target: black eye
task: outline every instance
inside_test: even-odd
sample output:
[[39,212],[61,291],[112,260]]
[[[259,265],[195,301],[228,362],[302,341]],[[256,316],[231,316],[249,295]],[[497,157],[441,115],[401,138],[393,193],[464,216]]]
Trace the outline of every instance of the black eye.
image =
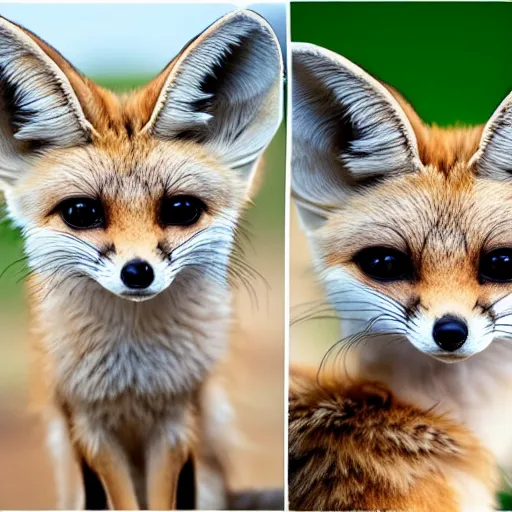
[[62,218],[67,225],[75,229],[89,229],[103,227],[105,223],[105,218],[102,205],[99,200],[88,198],[73,198],[63,201],[57,208],[61,214]]
[[501,248],[489,252],[481,256],[479,268],[479,276],[481,280],[500,282],[505,282],[512,281],[512,248]]
[[162,201],[159,214],[161,224],[169,226],[188,226],[197,222],[206,208],[205,204],[200,200],[194,197],[182,195],[165,198]]
[[412,279],[413,275],[413,267],[409,256],[402,252],[391,248],[383,247],[370,247],[360,251],[354,258],[354,260],[363,272],[368,276],[379,281],[388,281]]

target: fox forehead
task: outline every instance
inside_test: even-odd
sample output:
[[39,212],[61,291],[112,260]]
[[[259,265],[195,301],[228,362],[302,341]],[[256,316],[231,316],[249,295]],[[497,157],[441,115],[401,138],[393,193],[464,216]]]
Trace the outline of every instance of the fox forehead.
[[[344,205],[330,215],[327,221],[315,234],[322,265],[336,272],[341,268],[363,285],[395,298],[412,310],[420,303],[434,310],[448,304],[458,304],[458,308],[488,305],[505,292],[503,286],[482,286],[478,279],[478,267],[481,254],[498,247],[512,247],[512,185],[474,176],[465,164],[458,164],[447,174],[432,166],[426,167],[420,172],[391,179],[349,197]],[[372,280],[359,270],[353,258],[360,250],[372,246],[386,246],[408,253],[412,259],[417,280],[382,283]]]
[[495,246],[512,245],[512,185],[474,176],[465,163],[458,163],[448,172],[442,172],[434,166],[427,166],[421,171],[388,180],[348,197],[345,203],[332,213],[324,226],[318,230],[317,239],[327,265],[345,264],[352,260],[354,254],[365,247],[383,245],[411,253],[412,257],[426,264],[433,260],[438,268],[453,265],[455,261],[466,260],[477,257],[481,250],[490,250]]
[[0,101],[5,118],[1,124],[0,143],[3,149],[0,165],[0,188],[5,192],[11,217],[21,226],[29,224],[30,218],[37,219],[63,199],[73,196],[94,196],[98,199],[139,205],[164,194],[183,194],[196,196],[208,205],[212,213],[225,209],[239,210],[251,194],[251,186],[259,159],[280,124],[282,96],[282,58],[275,36],[268,23],[249,11],[234,11],[215,22],[195,38],[149,83],[130,93],[120,95],[99,86],[83,75],[57,51],[34,34],[0,16],[0,44],[2,51],[1,80],[7,92]]
[[132,208],[145,207],[164,196],[183,194],[196,196],[205,202],[213,214],[228,209],[239,210],[245,201],[245,188],[243,182],[234,171],[221,165],[197,144],[192,142],[164,141],[142,136],[132,139],[121,137],[113,140],[111,136],[81,147],[48,150],[43,158],[39,158],[33,168],[15,189],[13,197],[19,211],[25,216],[37,220],[46,215],[65,198],[83,196],[99,198],[104,201]]

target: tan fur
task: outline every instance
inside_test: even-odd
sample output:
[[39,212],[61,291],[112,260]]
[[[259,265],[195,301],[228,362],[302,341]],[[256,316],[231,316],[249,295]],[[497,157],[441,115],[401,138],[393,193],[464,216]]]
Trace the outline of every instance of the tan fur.
[[[251,11],[238,11],[221,19],[190,43],[151,83],[135,92],[118,96],[85,78],[53,48],[28,31],[0,18],[3,58],[8,68],[1,77],[11,89],[26,87],[29,107],[3,91],[1,99],[8,113],[3,116],[0,143],[7,148],[0,163],[0,175],[12,218],[23,226],[32,272],[28,285],[31,309],[33,405],[47,422],[50,452],[55,461],[60,509],[83,508],[81,464],[84,460],[102,482],[112,509],[175,509],[181,468],[192,458],[198,474],[197,507],[226,508],[228,500],[227,478],[231,425],[219,412],[230,406],[221,392],[213,392],[219,385],[218,373],[226,354],[231,317],[230,271],[229,262],[239,219],[250,199],[253,168],[279,124],[282,72],[279,48],[269,25]],[[251,59],[261,51],[267,81],[262,85],[253,80],[248,86],[262,89],[238,99],[236,116],[229,101],[222,100],[223,89],[207,94],[214,112],[173,112],[166,122],[187,128],[175,133],[155,132],[160,113],[167,107],[162,100],[175,85],[166,83],[179,64],[181,73],[189,65],[182,55],[202,56],[202,68],[189,71],[191,87],[202,88],[202,81],[239,43],[246,50],[255,41],[262,46],[251,50]],[[126,262],[141,258],[150,264],[163,284],[149,301],[123,300],[119,274]],[[58,208],[64,199],[83,197],[100,200],[106,219],[101,228],[74,229],[65,223]],[[199,197],[206,207],[193,225],[165,225],[158,219],[163,198],[182,195]],[[233,149],[233,132],[238,143],[249,129],[258,145]],[[5,48],[13,45],[26,53],[11,61]],[[23,64],[32,73],[22,84],[15,81]],[[230,61],[229,72],[238,72],[242,83],[249,75],[246,68],[235,69]],[[49,274],[48,266],[64,255],[68,260]],[[190,96],[189,83],[180,83],[184,105]],[[213,118],[220,125],[210,134],[204,121]],[[50,123],[57,122],[55,138],[45,139]],[[207,476],[218,482],[214,489],[200,483]],[[170,267],[181,257],[184,261],[177,271]],[[76,272],[66,275],[62,270],[75,266]],[[185,250],[196,251],[195,261]],[[60,108],[58,117],[51,108]]]
[[405,510],[429,512],[433,510],[460,511],[463,498],[458,481],[453,477],[454,473],[466,475],[471,486],[480,483],[487,491],[491,501],[497,486],[498,476],[494,460],[469,431],[456,423],[398,401],[384,385],[370,381],[354,382],[341,382],[321,375],[318,382],[315,372],[292,368],[290,381],[289,458],[289,497],[291,510]]
[[[424,172],[397,178],[349,198],[339,213],[333,216],[318,235],[328,266],[344,265],[359,278],[412,308],[419,297],[427,308],[436,308],[436,296],[451,300],[459,305],[466,304],[469,311],[477,303],[484,307],[512,288],[505,283],[501,289],[480,285],[474,277],[481,248],[485,240],[489,251],[495,244],[506,245],[512,243],[506,232],[494,230],[502,218],[507,218],[512,212],[509,195],[503,192],[503,184],[490,181],[479,181],[469,172],[465,163],[460,162],[445,173],[433,166],[427,167]],[[368,279],[352,261],[352,256],[364,247],[375,245],[385,245],[405,251],[404,240],[408,242],[414,261],[421,261],[421,279],[417,282],[377,283]],[[389,197],[395,198],[388,208],[382,209],[382,202]],[[495,236],[490,239],[488,235],[494,232]]]
[[57,50],[24,27],[20,27],[25,33],[29,35],[60,68],[65,74],[72,86],[88,119],[103,137],[110,132],[114,137],[121,137],[126,134],[128,130],[138,131],[148,122],[164,83],[178,57],[174,58],[157,77],[141,89],[130,94],[126,94],[119,97],[108,90],[99,86],[86,77],[82,76]]
[[[511,283],[501,283],[497,286],[479,283],[476,277],[480,254],[496,247],[511,247],[512,241],[509,230],[504,229],[503,220],[512,216],[512,186],[508,183],[478,177],[470,161],[478,148],[484,126],[444,128],[426,125],[397,91],[388,86],[409,119],[416,135],[421,160],[424,167],[418,172],[397,176],[354,191],[330,215],[325,225],[312,235],[315,245],[327,267],[341,267],[365,284],[389,296],[410,308],[412,314],[420,305],[433,317],[448,310],[467,319],[477,315],[501,297],[512,291]],[[410,253],[415,264],[420,266],[420,274],[415,281],[380,283],[365,276],[353,261],[353,257],[359,250],[373,245],[392,247]]]
[[[149,135],[134,137],[149,120],[149,107],[154,98],[160,77],[146,87],[130,96],[119,97],[87,80],[83,81],[61,57],[58,62],[72,83],[79,88],[81,102],[96,130],[91,145],[86,148],[56,149],[39,161],[37,169],[17,188],[18,198],[32,202],[32,214],[39,225],[52,227],[70,233],[74,231],[64,225],[57,215],[49,215],[58,198],[72,194],[73,180],[68,162],[80,162],[80,174],[76,176],[77,187],[81,186],[82,176],[88,172],[96,176],[97,182],[102,183],[104,202],[110,213],[109,228],[102,232],[82,232],[81,237],[99,247],[115,244],[117,257],[128,260],[135,256],[132,250],[137,249],[137,256],[150,258],[159,241],[168,247],[175,247],[209,225],[209,218],[234,205],[228,202],[227,193],[221,191],[231,181],[230,199],[242,206],[246,199],[241,185],[234,174],[221,167],[196,144],[173,142],[164,147]],[[46,294],[37,292],[41,287],[35,276],[29,285],[31,300],[34,304],[32,323],[33,341],[38,358],[33,361],[34,407],[44,410],[57,399],[65,413],[77,463],[83,458],[97,473],[107,492],[110,504],[115,509],[175,509],[177,478],[190,450],[195,448],[196,436],[177,424],[178,444],[172,448],[162,441],[149,448],[147,467],[136,468],[144,454],[146,442],[137,424],[124,423],[125,432],[115,432],[126,440],[99,445],[97,450],[88,427],[84,428],[75,418],[77,411],[74,404],[59,396],[53,357],[48,351],[46,343],[53,335],[47,326],[61,323],[61,310],[40,305]],[[170,233],[159,227],[148,213],[153,211],[167,174],[158,175],[154,169],[172,153],[176,163],[176,155],[183,155],[183,162],[192,162],[186,172],[196,171],[193,189],[216,199],[209,214],[191,228],[180,229]],[[109,403],[104,414],[111,414],[117,409],[123,418],[131,409],[122,401]],[[139,414],[147,416],[156,404],[141,404]],[[215,460],[216,470],[221,472],[225,486],[224,462]],[[145,162],[146,168],[136,176],[133,171],[138,162]],[[77,360],[87,355],[82,347],[77,346]],[[228,499],[217,494],[213,502],[222,504]],[[75,504],[65,498],[60,507],[69,508]],[[184,399],[198,401],[199,390]],[[179,193],[185,193],[192,185],[184,182]],[[144,472],[148,477],[146,490],[141,488]],[[209,456],[215,459],[220,453],[208,449]],[[163,403],[157,406],[157,415],[163,415]],[[124,182],[125,198],[119,187],[120,179]],[[73,498],[77,491],[71,488],[68,495]],[[48,53],[53,56],[58,55],[48,47]],[[55,168],[58,162],[63,164],[59,171]],[[77,324],[85,319],[80,313]],[[43,381],[36,377],[43,371]],[[190,416],[184,409],[180,416]],[[190,419],[195,426],[199,419]],[[145,494],[148,502],[140,501]],[[133,175],[132,186],[128,182]],[[165,397],[157,397],[158,403]]]

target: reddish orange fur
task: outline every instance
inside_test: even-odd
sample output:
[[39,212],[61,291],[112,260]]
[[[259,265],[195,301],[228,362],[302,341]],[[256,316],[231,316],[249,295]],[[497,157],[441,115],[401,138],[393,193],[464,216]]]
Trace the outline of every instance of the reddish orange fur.
[[462,473],[482,485],[492,494],[497,490],[498,476],[495,461],[468,429],[451,421],[397,400],[383,384],[367,381],[343,382],[322,375],[319,385],[315,372],[291,368],[289,406],[289,497],[291,510],[412,510],[420,512],[440,511],[453,512],[460,510],[460,492],[453,480],[454,474]]
[[484,125],[465,127],[441,127],[435,125],[428,126],[423,122],[410,104],[395,89],[386,85],[400,105],[410,122],[417,139],[420,158],[424,165],[430,165],[444,173],[454,168],[457,163],[467,163],[477,150],[482,136]]
[[130,95],[119,97],[108,90],[99,86],[79,73],[57,50],[25,28],[21,27],[24,32],[30,36],[59,67],[69,80],[75,92],[87,118],[98,132],[104,136],[109,132],[121,136],[126,134],[127,130],[138,131],[148,122],[160,92],[177,58],[173,59],[160,74],[144,87]]

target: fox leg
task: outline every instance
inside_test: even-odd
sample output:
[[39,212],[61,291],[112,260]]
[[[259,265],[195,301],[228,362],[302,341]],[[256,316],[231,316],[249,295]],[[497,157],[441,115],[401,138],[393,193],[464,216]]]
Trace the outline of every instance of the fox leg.
[[190,455],[182,447],[170,446],[166,439],[162,438],[151,445],[148,452],[147,465],[147,505],[149,510],[175,510],[177,507],[178,483],[181,471]]
[[227,509],[229,504],[228,473],[231,466],[230,455],[232,450],[233,440],[237,436],[233,426],[234,416],[230,400],[218,378],[213,377],[202,388],[200,398],[200,442],[198,448],[197,470],[198,474],[198,510],[218,510]]
[[84,491],[78,455],[75,448],[72,443],[67,422],[63,415],[53,407],[51,411],[48,415],[46,424],[47,428],[47,444],[53,463],[57,495],[57,508],[61,510],[82,510],[85,502]]
[[211,452],[205,456],[204,449],[198,460],[198,464],[197,468],[198,474],[198,510],[224,510],[228,508],[228,494],[227,483],[224,471],[220,465],[216,454]]
[[92,452],[89,450],[84,450],[84,457],[87,463],[90,467],[97,475],[104,487],[111,508],[115,510],[139,510],[139,506],[128,462],[121,448],[112,440],[105,440]]

